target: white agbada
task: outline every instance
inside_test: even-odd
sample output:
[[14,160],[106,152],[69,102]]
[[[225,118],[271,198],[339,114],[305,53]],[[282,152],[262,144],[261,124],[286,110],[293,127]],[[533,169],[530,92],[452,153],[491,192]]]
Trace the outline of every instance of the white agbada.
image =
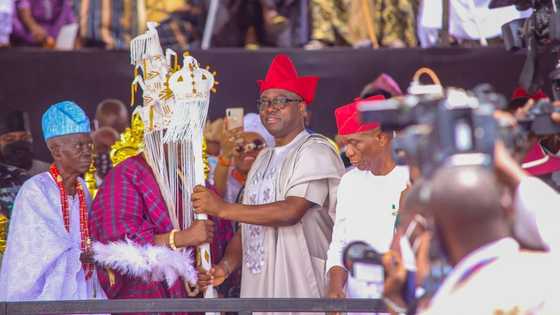
[[[396,166],[390,173],[384,176],[375,176],[369,171],[363,171],[355,168],[346,173],[341,180],[337,194],[336,219],[333,232],[332,241],[329,247],[326,271],[330,270],[334,266],[339,266],[343,268],[343,250],[350,243],[354,241],[364,241],[381,253],[387,252],[393,239],[396,217],[399,206],[399,202],[402,191],[405,190],[409,177],[408,167],[402,166]],[[348,298],[380,298],[380,296],[366,287],[365,284],[349,277],[346,292]]]
[[543,181],[535,177],[528,176],[522,179],[516,190],[515,199],[516,219],[514,223],[514,235],[524,243],[538,247],[544,247],[553,252],[560,255],[560,233],[558,233],[558,222],[560,222],[560,210],[558,206],[560,203],[560,195]]
[[510,238],[505,238],[479,248],[463,259],[453,270],[446,279],[432,300],[428,309],[420,313],[424,315],[438,315],[449,314],[464,315],[478,314],[482,315],[509,314],[530,315],[559,314],[556,282],[558,274],[557,269],[558,262],[557,257],[544,253],[532,253],[520,251],[517,242]]
[[323,296],[325,288],[325,263],[333,225],[336,190],[341,177],[344,172],[344,167],[335,149],[324,137],[303,131],[290,143],[284,146],[263,149],[254,164],[248,176],[244,198],[244,204],[254,205],[265,204],[283,200],[289,196],[302,197],[318,205],[308,210],[301,221],[292,226],[280,227],[271,227],[247,224],[242,224],[243,264],[242,268],[241,297],[296,298],[318,298]]
[[[37,175],[26,181],[18,193],[14,205],[7,240],[7,247],[0,272],[0,301],[66,300],[95,299],[106,299],[105,295],[99,284],[95,273],[87,281],[80,260],[80,245],[81,241],[80,228],[80,216],[79,201],[77,195],[69,199],[70,233],[64,227],[60,197],[60,193],[55,181],[48,171]],[[86,193],[88,209],[92,202],[84,181],[80,178],[80,182]]]

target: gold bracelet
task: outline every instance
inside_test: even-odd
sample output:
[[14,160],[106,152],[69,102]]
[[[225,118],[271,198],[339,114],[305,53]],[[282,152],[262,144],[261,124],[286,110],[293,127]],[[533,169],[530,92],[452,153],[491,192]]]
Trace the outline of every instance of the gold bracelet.
[[175,240],[175,234],[180,230],[176,229],[174,229],[170,232],[169,237],[169,241],[168,239],[169,246],[172,250],[176,251],[179,249],[176,247]]

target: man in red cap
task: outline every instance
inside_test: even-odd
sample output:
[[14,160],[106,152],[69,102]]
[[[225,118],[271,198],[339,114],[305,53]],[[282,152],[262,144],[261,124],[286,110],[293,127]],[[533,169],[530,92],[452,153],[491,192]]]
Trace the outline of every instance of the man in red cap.
[[522,108],[526,105],[529,100],[531,100],[535,102],[541,99],[548,98],[548,96],[540,89],[536,91],[532,94],[529,94],[525,89],[521,87],[517,87],[513,92],[509,103],[507,107],[507,110],[513,113],[518,109]]
[[[365,241],[382,254],[388,250],[393,237],[396,218],[401,194],[406,188],[409,178],[408,167],[396,165],[391,153],[391,142],[393,137],[391,133],[382,132],[378,123],[361,123],[357,107],[362,99],[357,98],[351,103],[340,107],[335,110],[336,121],[339,135],[346,146],[346,153],[354,168],[347,172],[341,179],[337,197],[336,218],[332,240],[329,248],[327,264],[328,278],[328,297],[333,298],[381,298],[382,280],[377,292],[367,287],[365,283],[352,279],[348,280],[348,273],[343,264],[342,254],[345,246],[354,241]],[[384,100],[383,96],[377,96],[368,97],[364,100]]]
[[360,98],[367,98],[371,96],[378,95],[382,95],[387,98],[402,96],[403,94],[399,86],[389,74],[382,73],[372,82],[365,86],[360,94]]
[[258,82],[261,96],[257,102],[261,119],[265,127],[275,137],[275,147],[263,149],[252,166],[247,178],[243,204],[228,204],[203,187],[196,187],[192,197],[195,211],[242,223],[240,230],[229,243],[223,258],[209,273],[199,274],[199,283],[203,288],[211,282],[215,286],[221,284],[236,268],[242,268],[241,297],[262,298],[318,298],[324,296],[326,284],[324,276],[325,265],[333,224],[337,188],[344,168],[335,148],[326,137],[316,134],[309,134],[304,128],[305,108],[313,102],[318,77],[299,77],[290,59],[284,55],[278,55],[274,59],[264,80]]
[[[538,141],[530,148],[523,160],[522,166],[528,174],[538,177],[558,191],[560,191],[560,137],[557,133],[539,137]],[[518,86],[514,91],[507,110],[519,117],[523,117],[528,109],[532,107],[535,102],[549,97],[540,89],[531,95],[524,89]],[[554,119],[554,115],[550,118]],[[533,103],[529,103],[531,100]]]
[[551,152],[547,152],[546,146],[541,143],[535,143],[527,153],[522,164],[523,169],[529,174],[540,178],[545,182],[558,191],[560,191],[560,157]]

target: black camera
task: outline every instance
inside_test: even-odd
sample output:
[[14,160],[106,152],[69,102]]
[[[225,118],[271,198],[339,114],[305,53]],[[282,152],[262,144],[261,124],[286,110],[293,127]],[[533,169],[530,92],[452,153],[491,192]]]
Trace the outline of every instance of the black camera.
[[489,166],[493,165],[494,142],[500,132],[493,115],[495,108],[493,103],[483,98],[479,98],[462,90],[450,88],[440,93],[413,95],[408,95],[400,99],[392,99],[381,102],[364,102],[360,105],[361,119],[367,122],[378,121],[381,125],[381,129],[385,131],[401,131],[400,135],[393,140],[393,157],[398,165],[417,165],[424,176],[430,177],[437,168],[446,165],[480,165]]
[[[547,48],[552,47],[552,51],[558,53],[560,50],[558,46],[560,42],[560,11],[558,11],[560,0],[493,0],[490,4],[489,8],[495,8],[504,6],[515,5],[518,10],[526,10],[532,8],[533,12],[529,18],[515,20],[502,26],[502,33],[506,50],[513,51],[523,48],[527,48],[527,57],[520,76],[519,81],[520,85],[528,91],[531,92],[535,91],[540,86],[538,55],[540,48]],[[555,69],[548,75],[552,83],[552,89],[555,100],[560,100],[560,63],[558,63]]]
[[508,51],[526,48],[531,44],[533,38],[538,46],[543,46],[560,42],[560,15],[556,8],[556,0],[495,0],[490,3],[490,8],[495,8],[504,6],[515,5],[518,10],[523,11],[531,8],[534,10],[532,15],[528,18],[515,20],[502,26],[505,46]]
[[383,255],[363,241],[357,241],[351,243],[343,249],[343,260],[345,268],[350,272],[351,277],[364,283],[364,297],[373,298],[380,298],[383,294],[383,288],[385,273],[382,259]]
[[518,120],[519,125],[526,131],[538,136],[544,136],[549,135],[556,134],[560,133],[560,125],[554,122],[550,117],[552,113],[556,112],[560,112],[560,108],[555,108],[549,100],[543,99],[536,102],[537,103],[527,112],[527,116],[525,118]]
[[549,100],[543,98],[530,108],[523,119],[519,119],[515,125],[508,124],[495,118],[494,113],[496,109],[505,109],[507,105],[505,97],[495,92],[490,84],[480,84],[470,92],[452,88],[445,90],[440,86],[439,90],[433,89],[427,93],[418,93],[384,101],[363,101],[359,107],[361,119],[366,122],[379,122],[383,131],[400,131],[400,135],[393,139],[392,147],[394,161],[400,165],[417,165],[424,176],[429,177],[440,167],[458,165],[479,165],[492,167],[495,139],[501,139],[512,152],[524,152],[529,135],[544,136],[560,133],[560,125],[551,120],[552,112],[560,112],[560,108],[555,108]]
[[[363,241],[356,241],[349,244],[344,248],[343,255],[343,260],[345,268],[350,271],[351,277],[365,284],[359,287],[366,292],[361,292],[362,296],[368,298],[379,298],[383,296],[383,287],[386,274],[383,264],[383,254],[378,251]],[[406,268],[406,278],[405,283],[400,293],[403,300],[408,307],[407,314],[415,314],[416,306],[416,266],[409,266]],[[412,252],[410,255],[414,255]]]

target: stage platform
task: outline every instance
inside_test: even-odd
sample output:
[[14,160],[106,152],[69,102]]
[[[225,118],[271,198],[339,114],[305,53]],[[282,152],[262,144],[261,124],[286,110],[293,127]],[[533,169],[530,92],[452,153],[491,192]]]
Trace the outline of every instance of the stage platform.
[[[311,104],[312,116],[312,129],[330,136],[334,135],[336,128],[333,113],[334,108],[350,101],[359,94],[364,85],[370,82],[383,71],[395,78],[404,91],[407,87],[415,70],[423,66],[428,66],[436,71],[444,85],[471,88],[481,82],[491,83],[499,91],[509,95],[515,86],[525,58],[523,53],[509,53],[500,47],[467,49],[460,48],[355,50],[348,48],[336,48],[318,51],[264,49],[256,51],[249,51],[238,49],[221,49],[191,52],[203,66],[208,65],[217,72],[217,79],[220,83],[211,101],[210,118],[223,117],[225,108],[241,106],[248,112],[256,112],[255,100],[258,96],[256,80],[264,78],[267,67],[275,54],[286,53],[292,57],[301,75],[318,75],[320,79],[315,101]],[[31,125],[37,144],[37,154],[44,158],[49,155],[40,135],[40,117],[48,105],[63,100],[72,100],[85,107],[92,118],[97,103],[106,98],[118,98],[128,104],[130,100],[130,85],[133,74],[127,51],[86,50],[66,52],[54,52],[35,49],[0,49],[0,101],[2,112],[11,109],[21,109],[30,112]],[[546,55],[540,65],[548,73],[554,64],[552,56]]]

